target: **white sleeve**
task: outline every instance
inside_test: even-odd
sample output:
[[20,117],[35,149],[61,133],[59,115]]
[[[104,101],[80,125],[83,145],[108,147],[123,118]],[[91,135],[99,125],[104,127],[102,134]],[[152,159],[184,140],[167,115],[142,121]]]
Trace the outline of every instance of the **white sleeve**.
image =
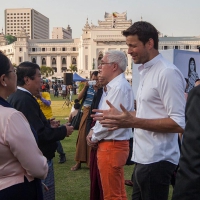
[[185,86],[185,81],[180,71],[173,68],[168,68],[164,70],[163,70],[160,77],[159,84],[160,82],[159,88],[158,88],[161,100],[167,112],[169,117],[177,123],[180,127],[185,128],[185,108],[186,102],[184,94]]

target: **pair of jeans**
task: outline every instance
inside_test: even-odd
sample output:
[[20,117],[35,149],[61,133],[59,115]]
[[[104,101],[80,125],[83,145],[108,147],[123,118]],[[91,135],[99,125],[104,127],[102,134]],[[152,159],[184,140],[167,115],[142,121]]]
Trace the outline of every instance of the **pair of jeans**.
[[60,141],[57,141],[57,151],[60,155],[60,157],[66,156],[65,155],[65,153],[64,153],[62,145]]
[[169,188],[171,177],[176,167],[176,165],[167,161],[162,161],[158,162],[149,164],[136,164],[134,169],[132,181],[133,181],[133,189],[132,200],[167,200],[168,198]]
[[97,156],[97,161],[101,180],[104,200],[127,200],[126,192],[125,188],[124,179],[124,171],[123,167],[125,164],[128,157],[129,151],[129,141],[127,140],[122,141],[118,141],[112,140],[114,141],[100,141],[98,145]]

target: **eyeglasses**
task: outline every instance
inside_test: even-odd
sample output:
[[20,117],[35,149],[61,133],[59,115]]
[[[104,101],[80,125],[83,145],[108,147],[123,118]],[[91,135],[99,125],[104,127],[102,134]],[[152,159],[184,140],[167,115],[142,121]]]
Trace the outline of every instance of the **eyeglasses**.
[[11,70],[7,71],[5,74],[11,73],[12,72],[16,73],[17,71],[17,69],[15,67],[13,71]]
[[99,66],[101,66],[107,64],[113,64],[115,62],[110,62],[112,63],[100,63]]

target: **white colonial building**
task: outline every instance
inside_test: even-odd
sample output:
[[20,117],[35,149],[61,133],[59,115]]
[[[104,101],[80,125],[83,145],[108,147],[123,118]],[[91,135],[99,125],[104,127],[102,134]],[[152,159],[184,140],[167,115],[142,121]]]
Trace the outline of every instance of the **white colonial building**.
[[[128,61],[128,65],[125,75],[126,73],[127,78],[131,78],[131,57],[127,53],[128,48],[125,42],[125,38],[121,32],[132,25],[132,20],[127,20],[127,13],[117,13],[113,14],[105,13],[103,21],[98,21],[98,25],[89,24],[87,20],[85,25],[82,30],[83,30],[81,37],[76,39],[34,39],[30,40],[24,29],[21,29],[16,36],[18,40],[8,46],[3,33],[0,34],[0,50],[4,52],[10,59],[12,63],[18,64],[24,61],[30,61],[36,63],[40,66],[45,65],[53,68],[55,72],[54,76],[59,78],[63,77],[63,72],[66,72],[72,64],[77,66],[79,75],[83,77],[89,77],[91,71],[96,70],[101,59],[106,51],[111,50],[121,50],[127,55]],[[184,50],[197,51],[200,46],[200,37],[159,37],[159,50],[174,49],[180,49]]]

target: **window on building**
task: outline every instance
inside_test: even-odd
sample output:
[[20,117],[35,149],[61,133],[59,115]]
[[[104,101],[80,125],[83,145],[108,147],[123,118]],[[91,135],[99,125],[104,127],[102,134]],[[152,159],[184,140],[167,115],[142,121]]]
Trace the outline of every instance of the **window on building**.
[[52,48],[52,51],[55,51],[55,48]]
[[76,47],[73,47],[73,51],[76,51]]
[[85,70],[88,70],[88,55],[85,55]]
[[45,48],[42,48],[42,51],[45,51]]
[[186,44],[185,49],[189,49],[189,45],[187,45]]
[[52,65],[56,65],[56,59],[54,57],[52,60]]
[[62,64],[66,64],[66,58],[63,58],[62,60]]
[[32,63],[35,63],[36,65],[36,58],[32,58]]
[[44,58],[42,58],[42,65],[44,65],[45,67],[46,63],[46,59]]
[[66,51],[66,48],[62,48],[62,51]]
[[35,52],[37,50],[34,48],[32,48],[32,52]]
[[78,64],[76,62],[76,58],[72,58],[72,64],[74,65]]
[[23,61],[22,57],[19,57],[19,63],[21,63]]
[[19,49],[20,53],[22,50],[21,46]]
[[179,49],[179,47],[177,46],[173,47],[176,49]]
[[168,48],[168,46],[164,46],[164,50],[167,50]]

